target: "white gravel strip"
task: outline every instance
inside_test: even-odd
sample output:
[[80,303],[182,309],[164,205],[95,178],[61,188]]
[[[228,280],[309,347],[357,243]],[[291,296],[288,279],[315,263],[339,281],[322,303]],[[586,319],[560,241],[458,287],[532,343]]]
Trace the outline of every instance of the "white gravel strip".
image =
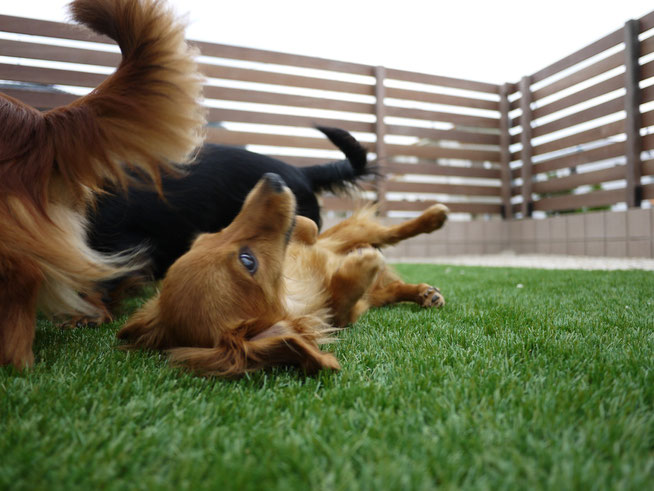
[[654,271],[654,259],[595,257],[559,255],[536,255],[529,254],[521,255],[504,253],[495,255],[468,255],[442,256],[422,258],[393,258],[388,261],[393,262],[441,264],[473,266],[509,267],[552,269],[612,270],[628,270],[633,269]]

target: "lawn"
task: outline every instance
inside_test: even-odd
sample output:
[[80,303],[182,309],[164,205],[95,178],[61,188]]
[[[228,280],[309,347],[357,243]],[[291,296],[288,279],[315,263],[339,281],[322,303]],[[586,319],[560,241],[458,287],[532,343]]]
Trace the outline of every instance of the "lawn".
[[37,366],[23,373],[0,368],[0,489],[285,489],[587,489],[654,489],[654,273],[560,271],[401,264],[398,268],[408,281],[430,282],[441,288],[448,304],[441,310],[424,310],[409,304],[369,311],[331,347],[344,368],[307,379],[294,370],[278,369],[233,381],[196,378],[169,366],[160,354],[118,351],[115,333],[123,320],[95,329],[63,330],[40,320],[35,347]]

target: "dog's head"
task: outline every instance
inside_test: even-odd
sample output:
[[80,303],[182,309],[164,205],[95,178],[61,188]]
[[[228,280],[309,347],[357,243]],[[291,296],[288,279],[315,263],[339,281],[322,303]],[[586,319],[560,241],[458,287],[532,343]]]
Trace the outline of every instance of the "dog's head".
[[249,194],[239,214],[228,227],[217,233],[200,235],[195,241],[190,251],[175,262],[164,279],[160,295],[133,317],[118,336],[133,340],[137,346],[169,349],[173,361],[184,363],[196,371],[212,374],[234,375],[250,370],[279,364],[298,365],[311,372],[324,367],[338,369],[338,363],[332,355],[319,351],[318,344],[328,327],[319,317],[310,315],[294,317],[287,313],[283,272],[286,253],[296,219],[294,195],[277,174],[266,174]]

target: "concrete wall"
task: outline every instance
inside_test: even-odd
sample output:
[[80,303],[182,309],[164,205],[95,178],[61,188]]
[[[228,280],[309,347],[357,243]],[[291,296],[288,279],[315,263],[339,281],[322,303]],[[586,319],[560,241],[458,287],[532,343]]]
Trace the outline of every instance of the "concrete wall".
[[[432,234],[415,237],[387,250],[387,256],[391,258],[427,258],[435,256],[493,254],[510,251],[520,254],[543,254],[649,258],[654,258],[654,209],[633,209],[623,212],[599,212],[558,216],[544,219],[471,221],[465,222],[448,221],[444,228]],[[384,219],[388,223],[400,223],[401,219]],[[336,221],[326,220],[324,225],[325,229]]]

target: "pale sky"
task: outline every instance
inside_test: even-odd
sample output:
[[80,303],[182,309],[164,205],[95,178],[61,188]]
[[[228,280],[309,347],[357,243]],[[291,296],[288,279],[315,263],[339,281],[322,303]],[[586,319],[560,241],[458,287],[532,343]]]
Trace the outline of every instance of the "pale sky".
[[[521,76],[531,74],[613,31],[632,18],[638,18],[654,9],[652,0],[626,0],[607,2],[584,0],[551,0],[542,2],[511,0],[458,0],[439,1],[417,0],[333,0],[320,2],[304,0],[239,0],[235,1],[197,0],[172,0],[178,12],[190,14],[188,38],[362,63],[495,83],[516,82]],[[0,0],[0,14],[14,15],[53,20],[66,20],[66,0]]]

